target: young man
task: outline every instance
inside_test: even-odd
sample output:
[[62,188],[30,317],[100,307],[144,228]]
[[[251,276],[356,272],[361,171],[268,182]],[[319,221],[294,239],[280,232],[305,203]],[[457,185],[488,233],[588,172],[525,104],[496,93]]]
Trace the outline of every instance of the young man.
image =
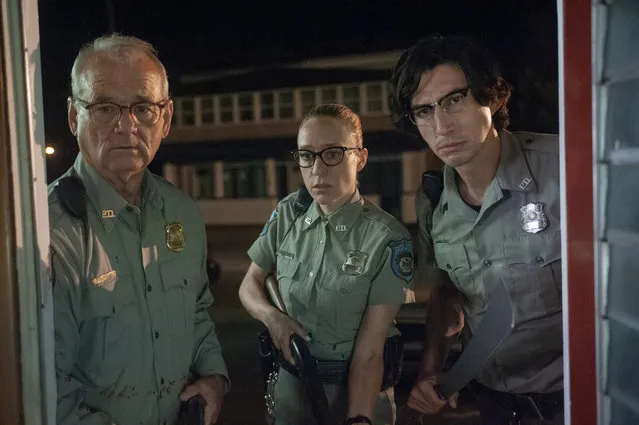
[[[477,375],[472,387],[477,396],[483,424],[563,424],[563,387],[561,267],[558,138],[554,135],[508,132],[508,101],[512,90],[487,52],[466,38],[433,36],[420,41],[401,56],[391,76],[391,110],[397,128],[419,134],[444,164],[442,197],[434,205],[421,187],[416,202],[419,231],[416,253],[418,285],[428,285],[431,294],[427,324],[427,338],[420,376],[411,392],[409,406],[425,413],[435,413],[447,403],[455,405],[457,396],[441,401],[434,390],[447,350],[441,350],[445,330],[455,324],[447,322],[450,310],[461,306],[465,321],[463,341],[468,342],[486,310],[491,293],[500,280],[507,285],[516,313],[516,327],[497,352]],[[445,296],[452,288],[458,297]]]

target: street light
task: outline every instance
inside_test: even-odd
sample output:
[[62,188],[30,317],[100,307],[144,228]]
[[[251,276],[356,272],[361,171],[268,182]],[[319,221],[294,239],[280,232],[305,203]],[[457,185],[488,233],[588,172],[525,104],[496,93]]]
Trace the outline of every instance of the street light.
[[51,156],[49,155],[53,155],[55,153],[55,149],[51,146],[46,146],[45,150],[45,154]]

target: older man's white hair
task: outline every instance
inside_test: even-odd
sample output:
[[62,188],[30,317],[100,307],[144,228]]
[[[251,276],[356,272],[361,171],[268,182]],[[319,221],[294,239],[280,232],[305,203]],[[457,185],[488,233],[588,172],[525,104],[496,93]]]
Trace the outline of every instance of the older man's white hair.
[[81,76],[87,64],[93,59],[101,55],[105,55],[129,63],[139,59],[140,55],[144,55],[153,61],[157,66],[163,78],[163,91],[164,97],[168,97],[169,91],[168,77],[165,67],[159,59],[155,48],[149,43],[136,37],[123,35],[115,33],[110,35],[100,37],[91,42],[84,45],[80,50],[74,62],[71,73],[71,82],[72,96],[75,98],[79,97],[82,90]]

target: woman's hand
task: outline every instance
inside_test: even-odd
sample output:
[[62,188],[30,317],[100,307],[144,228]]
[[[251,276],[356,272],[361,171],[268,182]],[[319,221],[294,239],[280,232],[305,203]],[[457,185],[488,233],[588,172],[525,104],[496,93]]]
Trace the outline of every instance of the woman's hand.
[[308,334],[301,325],[300,323],[281,312],[274,310],[269,316],[265,322],[274,344],[277,349],[281,351],[286,360],[294,366],[295,362],[292,356],[290,346],[291,335],[295,333],[303,338],[307,341],[310,341]]

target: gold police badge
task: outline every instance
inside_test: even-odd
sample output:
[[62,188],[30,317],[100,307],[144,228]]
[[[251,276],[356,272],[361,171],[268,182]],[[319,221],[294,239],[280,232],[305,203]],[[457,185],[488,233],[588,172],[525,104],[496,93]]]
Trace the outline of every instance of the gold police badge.
[[522,228],[526,232],[535,234],[545,229],[548,225],[548,221],[544,211],[544,203],[530,203],[520,207]]
[[366,261],[368,257],[368,254],[357,251],[350,251],[345,261],[342,266],[342,270],[349,275],[359,275],[363,273],[365,268]]
[[180,223],[170,223],[165,226],[166,240],[166,244],[169,249],[174,252],[179,252],[184,250],[185,246],[185,239],[183,225]]

